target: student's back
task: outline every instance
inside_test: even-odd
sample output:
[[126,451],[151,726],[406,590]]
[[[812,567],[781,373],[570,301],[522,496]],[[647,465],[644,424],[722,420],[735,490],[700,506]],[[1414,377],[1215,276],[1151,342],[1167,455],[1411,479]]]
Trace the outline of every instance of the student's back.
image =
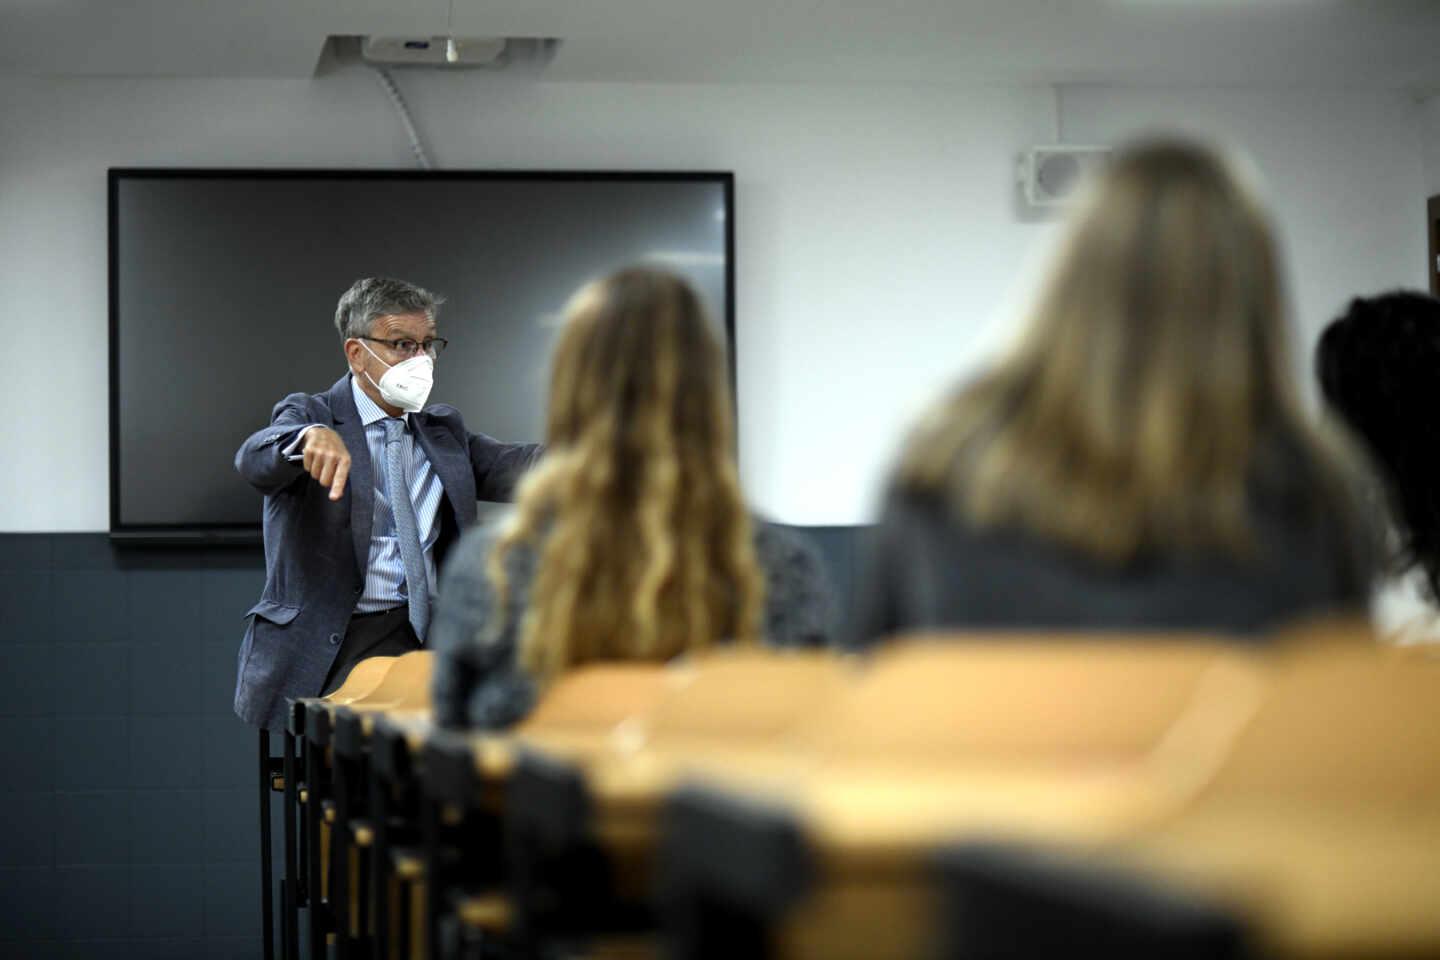
[[758,525],[744,505],[734,464],[732,412],[723,354],[690,287],[674,276],[649,269],[629,269],[588,285],[572,300],[553,360],[545,456],[522,485],[513,514],[499,528],[468,533],[446,570],[431,632],[438,655],[434,696],[437,720],[448,725],[503,727],[524,717],[548,682],[575,665],[604,660],[662,660],[724,641],[817,645],[832,640],[833,603],[818,554],[797,537]]
[[896,471],[864,574],[855,643],[920,627],[1165,628],[1255,632],[1292,617],[1359,609],[1366,593],[1371,553],[1351,459],[1338,439],[1306,423],[1293,393],[1276,248],[1264,209],[1232,166],[1204,147],[1170,141],[1141,144],[1120,153],[1076,213],[1063,249],[1021,345],[999,366],[951,394],[918,426]]
[[1362,604],[1365,588],[1352,569],[1338,531],[1276,516],[1257,516],[1252,525],[1259,556],[1251,563],[1220,552],[1162,553],[1136,558],[1116,566],[1096,562],[1085,553],[1012,530],[983,530],[956,523],[943,502],[917,493],[892,496],[870,544],[858,621],[860,644],[898,632],[944,627],[1064,630],[1190,630],[1252,636],[1291,619],[1328,611],[1356,611]]

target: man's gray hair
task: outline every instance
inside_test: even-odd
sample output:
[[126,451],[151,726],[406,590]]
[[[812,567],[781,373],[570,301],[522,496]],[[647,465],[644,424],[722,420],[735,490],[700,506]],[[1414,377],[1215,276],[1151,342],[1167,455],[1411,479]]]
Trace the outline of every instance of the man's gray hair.
[[355,282],[339,299],[335,315],[335,325],[343,341],[371,335],[375,318],[389,315],[423,313],[432,322],[444,298],[414,284],[391,278],[363,278]]

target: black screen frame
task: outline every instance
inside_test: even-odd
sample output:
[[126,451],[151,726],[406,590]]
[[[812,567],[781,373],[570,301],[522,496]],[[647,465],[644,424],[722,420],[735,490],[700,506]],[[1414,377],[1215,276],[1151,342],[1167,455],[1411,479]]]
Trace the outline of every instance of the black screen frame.
[[120,294],[119,191],[122,181],[140,179],[184,179],[432,181],[545,182],[685,182],[718,184],[722,189],[725,206],[724,245],[726,259],[724,277],[725,299],[723,321],[732,406],[738,414],[735,317],[736,307],[735,195],[733,171],[523,170],[484,170],[476,169],[431,171],[352,168],[216,168],[112,167],[107,169],[109,444],[109,538],[115,542],[135,544],[212,546],[229,544],[251,546],[262,542],[259,509],[254,523],[222,523],[133,524],[121,522],[121,439]]

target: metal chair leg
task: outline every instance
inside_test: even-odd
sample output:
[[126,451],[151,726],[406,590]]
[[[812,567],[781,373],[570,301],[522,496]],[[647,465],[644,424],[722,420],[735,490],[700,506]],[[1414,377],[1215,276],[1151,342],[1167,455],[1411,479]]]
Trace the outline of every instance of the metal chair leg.
[[390,925],[392,921],[389,905],[390,864],[389,807],[388,786],[384,784],[372,764],[369,781],[371,819],[374,826],[374,841],[370,851],[372,863],[370,896],[374,912],[374,930],[375,956],[384,960],[388,957],[390,938]]
[[351,891],[351,853],[349,791],[347,762],[337,754],[333,760],[331,770],[331,792],[334,800],[335,818],[331,831],[331,866],[329,889],[329,897],[336,938],[336,960],[351,960],[354,940],[351,935],[352,916]]
[[320,785],[321,772],[319,757],[322,752],[313,742],[305,747],[307,789],[308,793],[305,815],[308,844],[307,860],[308,904],[310,920],[309,957],[313,960],[322,960],[326,955],[326,935],[329,926],[321,893],[321,878],[328,866],[321,857],[320,841],[322,817],[320,811]]
[[427,953],[434,951],[437,944],[440,910],[440,901],[444,887],[441,874],[440,837],[440,802],[426,795],[422,800],[420,807],[421,830],[425,875],[423,883],[414,885],[412,891],[421,906],[418,911],[412,903],[411,923],[424,933],[422,942]]
[[296,814],[298,795],[296,780],[295,736],[287,732],[284,736],[283,770],[284,784],[284,832],[285,858],[284,889],[286,894],[282,904],[282,960],[298,960],[298,907],[296,894],[297,878],[297,845]]
[[264,960],[274,960],[274,919],[272,875],[271,826],[270,794],[271,790],[271,769],[269,749],[269,731],[262,728],[259,732],[259,779],[262,917],[264,942],[263,953]]

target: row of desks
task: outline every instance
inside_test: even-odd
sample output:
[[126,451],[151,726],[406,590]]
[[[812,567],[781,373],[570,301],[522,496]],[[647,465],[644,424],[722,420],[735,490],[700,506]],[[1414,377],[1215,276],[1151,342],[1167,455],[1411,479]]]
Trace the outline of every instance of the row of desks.
[[[331,895],[309,871],[307,905],[325,900],[327,922],[312,923],[311,956],[319,956],[327,924],[355,935],[336,938],[339,956],[430,956],[486,940],[533,952],[557,943],[594,950],[640,942],[685,957],[757,952],[790,957],[978,956],[997,941],[1011,954],[1048,952],[1062,929],[1154,945],[1157,929],[1181,943],[1221,943],[1283,957],[1440,955],[1440,660],[1425,651],[1392,650],[1327,627],[1259,649],[1198,637],[922,638],[889,647],[867,663],[816,654],[725,651],[681,667],[593,666],[561,679],[526,722],[506,735],[436,731],[427,714],[428,680],[397,696],[393,666],[371,691],[296,705],[309,784],[320,784],[338,819],[369,829],[370,871],[350,867],[356,829],[340,830],[322,854],[323,815],[305,803],[310,857],[371,894]],[[424,909],[396,912],[395,837],[412,856],[410,894]],[[1106,902],[1095,890],[1127,892]]]

